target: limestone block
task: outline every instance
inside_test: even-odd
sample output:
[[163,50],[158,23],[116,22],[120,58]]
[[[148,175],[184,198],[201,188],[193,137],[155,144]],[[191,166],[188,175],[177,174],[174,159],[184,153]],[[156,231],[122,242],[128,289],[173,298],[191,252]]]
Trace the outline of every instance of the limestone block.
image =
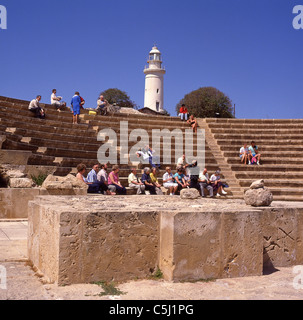
[[244,199],[247,205],[250,205],[255,207],[266,206],[270,206],[273,200],[273,196],[270,190],[266,188],[259,188],[257,189],[250,189],[245,192]]
[[267,208],[263,211],[262,218],[262,228],[264,251],[264,267],[287,267],[298,264],[303,264],[303,249],[302,245],[303,241],[303,209],[295,208],[281,208],[277,209],[273,208]]
[[83,194],[83,195],[87,193],[88,186],[83,182],[78,179],[74,176],[70,174],[65,177],[50,175],[46,178],[42,186],[42,187],[45,191],[46,189],[48,194],[55,195],[62,195],[79,194],[77,195]]
[[16,189],[9,188],[0,189],[0,219],[5,219],[28,218],[28,202],[33,199],[40,194],[40,190],[38,188],[24,189],[20,188]]
[[250,186],[250,189],[255,189],[262,188],[266,185],[265,184],[263,179],[259,180],[254,181]]
[[27,178],[10,178],[9,183],[10,187],[13,188],[32,188],[33,186],[33,181],[31,179]]
[[260,211],[247,212],[195,212],[161,213],[160,236],[160,254],[159,263],[165,279],[170,281],[175,280],[193,280],[230,277],[239,277],[253,275],[261,275],[263,262],[262,254],[263,250],[262,235],[260,231]]
[[200,197],[200,194],[198,190],[194,188],[185,188],[180,191],[180,195],[181,199],[196,199]]
[[[28,240],[29,258],[37,269],[44,274],[46,280],[61,285],[76,283],[88,283],[96,281],[120,281],[139,278],[146,278],[155,270],[158,263],[159,232],[158,214],[154,212],[113,210],[102,208],[90,212],[87,201],[95,201],[93,197],[89,197],[82,199],[74,199],[70,197],[59,197],[64,199],[57,202],[58,197],[39,197],[34,201],[30,201],[29,220],[29,236]],[[73,207],[73,201],[78,201],[79,207]],[[80,203],[84,201],[83,210]]]
[[32,155],[32,152],[30,151],[8,150],[0,150],[0,163],[6,164],[19,165],[26,165],[30,156]]

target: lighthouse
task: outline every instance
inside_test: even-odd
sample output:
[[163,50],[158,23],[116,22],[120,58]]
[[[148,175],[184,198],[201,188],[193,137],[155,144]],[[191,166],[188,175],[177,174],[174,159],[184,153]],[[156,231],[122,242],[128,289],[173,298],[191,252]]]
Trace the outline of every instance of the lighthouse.
[[144,68],[145,80],[145,90],[144,107],[152,110],[158,112],[164,112],[164,104],[163,106],[164,98],[164,75],[166,72],[162,65],[161,53],[155,45],[149,53],[148,66]]

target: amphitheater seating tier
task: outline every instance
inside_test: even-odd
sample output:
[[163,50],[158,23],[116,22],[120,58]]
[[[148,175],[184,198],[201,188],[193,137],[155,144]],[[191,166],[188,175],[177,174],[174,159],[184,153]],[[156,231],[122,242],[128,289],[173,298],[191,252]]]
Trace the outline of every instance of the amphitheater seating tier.
[[[264,179],[267,187],[272,190],[275,200],[283,200],[302,201],[303,183],[303,160],[302,155],[303,147],[303,120],[203,119],[203,127],[213,139],[206,139],[205,148],[205,164],[211,174],[220,167],[222,171],[222,178],[232,187],[227,190],[229,197],[239,198],[243,197],[243,193],[255,179]],[[47,119],[43,120],[34,118],[33,114],[28,111],[29,101],[0,97],[0,135],[6,138],[2,144],[2,149],[31,151],[27,166],[56,167],[56,175],[65,175],[71,172],[75,173],[76,165],[83,162],[90,168],[97,162],[97,151],[104,142],[97,140],[98,132],[103,129],[112,128],[117,134],[118,142],[124,145],[127,141],[130,148],[138,142],[128,142],[127,137],[120,135],[120,121],[128,121],[128,133],[135,129],[143,129],[148,131],[150,138],[154,129],[167,129],[171,131],[179,128],[183,132],[190,127],[177,117],[142,115],[122,113],[108,114],[107,116],[89,115],[87,110],[82,110],[80,118],[82,123],[76,125],[72,125],[72,116],[70,111],[67,107],[60,113],[53,107],[49,105],[42,105],[47,111]],[[262,154],[261,166],[241,164],[239,160],[239,150],[244,141],[249,144],[251,140],[255,140]],[[127,179],[132,163],[120,165],[120,177],[123,185],[127,186]],[[159,173],[160,181],[164,171],[164,167],[168,165],[174,170],[176,168],[174,156],[175,146],[173,138],[172,143],[172,163],[164,163]],[[161,161],[165,150],[166,144],[161,140]],[[214,147],[218,147],[223,156],[220,156]],[[194,146],[198,145],[195,135],[194,140]],[[118,161],[120,157],[118,149]]]

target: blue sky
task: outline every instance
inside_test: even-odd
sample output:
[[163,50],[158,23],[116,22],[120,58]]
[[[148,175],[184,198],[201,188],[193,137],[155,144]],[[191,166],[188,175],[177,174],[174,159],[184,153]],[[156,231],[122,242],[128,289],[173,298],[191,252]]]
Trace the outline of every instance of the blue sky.
[[0,0],[0,4],[6,7],[8,15],[8,30],[0,30],[0,95],[30,100],[38,94],[42,94],[42,102],[49,103],[51,91],[54,87],[68,103],[77,89],[86,100],[86,107],[95,107],[97,98],[100,92],[109,88],[118,88],[127,92],[131,99],[143,108],[144,100],[144,75],[143,70],[150,50],[155,42],[162,53],[165,67],[167,72],[164,79],[164,105],[168,112],[175,116],[175,106],[186,94],[201,87],[208,86],[216,87],[230,97],[236,107],[236,118],[303,118],[303,29],[295,30],[291,24],[295,16],[292,12],[294,5],[303,5],[303,0],[144,0],[39,0]]

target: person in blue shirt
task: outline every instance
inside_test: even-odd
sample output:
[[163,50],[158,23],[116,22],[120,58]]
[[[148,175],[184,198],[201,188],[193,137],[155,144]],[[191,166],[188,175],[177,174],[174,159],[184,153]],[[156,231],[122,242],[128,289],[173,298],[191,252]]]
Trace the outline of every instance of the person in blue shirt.
[[73,124],[78,124],[80,112],[81,104],[81,100],[79,92],[75,92],[75,94],[72,99],[71,102],[71,106],[73,113]]
[[[95,188],[94,189],[99,193],[105,193],[109,195],[113,194],[109,191],[109,190],[107,185],[102,181],[99,181],[97,177],[98,171],[99,173],[100,168],[99,164],[95,164],[92,169],[88,174],[86,178],[86,181],[91,184],[91,189]],[[93,193],[97,193],[95,192],[90,192]]]
[[252,160],[256,159],[257,163],[257,165],[260,165],[260,161],[261,155],[258,150],[258,146],[256,145],[254,141],[253,142],[252,140],[251,145],[248,149],[249,155],[249,164],[251,164],[255,161]]
[[151,180],[150,173],[150,168],[146,167],[145,169],[144,167],[144,172],[141,178],[141,182],[145,185],[145,190],[149,191],[151,195],[156,195],[156,188],[153,184]]
[[187,188],[188,186],[188,185],[185,180],[184,169],[181,165],[180,167],[177,167],[177,171],[174,175],[174,179],[177,184],[178,182],[178,191],[182,190],[183,188]]

